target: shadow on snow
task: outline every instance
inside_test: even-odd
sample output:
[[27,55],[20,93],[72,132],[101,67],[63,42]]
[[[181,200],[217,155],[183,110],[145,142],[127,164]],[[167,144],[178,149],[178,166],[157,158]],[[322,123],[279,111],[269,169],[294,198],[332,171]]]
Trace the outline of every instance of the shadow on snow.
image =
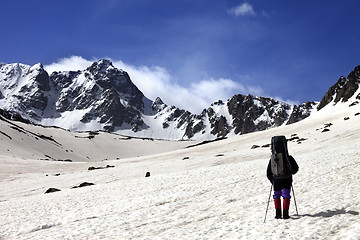
[[342,209],[330,210],[324,211],[314,214],[307,214],[293,215],[292,218],[294,219],[298,219],[302,217],[322,217],[327,218],[339,215],[347,214],[354,215],[359,215],[359,212],[355,211],[348,211],[343,208]]

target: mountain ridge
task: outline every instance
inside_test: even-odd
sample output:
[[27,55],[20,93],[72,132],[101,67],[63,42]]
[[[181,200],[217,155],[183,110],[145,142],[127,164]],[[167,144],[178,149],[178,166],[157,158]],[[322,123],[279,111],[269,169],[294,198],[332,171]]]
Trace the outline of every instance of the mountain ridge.
[[313,111],[318,111],[331,102],[346,101],[358,90],[360,65],[347,78],[341,77],[337,83],[329,89],[320,103],[308,102],[298,105],[291,105],[271,98],[237,94],[225,101],[221,100],[213,103],[199,114],[195,114],[175,106],[169,106],[158,97],[153,101],[147,98],[132,81],[128,73],[113,66],[111,61],[103,59],[94,63],[85,70],[56,72],[48,74],[41,63],[31,66],[19,63],[11,64],[0,63],[0,108],[5,111],[19,119],[46,126],[55,126],[74,131],[92,131],[103,130],[130,136],[171,140],[210,140],[258,131],[300,121],[310,116]]

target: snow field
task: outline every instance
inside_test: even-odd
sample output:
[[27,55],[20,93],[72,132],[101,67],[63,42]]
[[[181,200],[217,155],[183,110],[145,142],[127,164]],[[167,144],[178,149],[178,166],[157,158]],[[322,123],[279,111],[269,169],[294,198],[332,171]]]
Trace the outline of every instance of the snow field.
[[[294,184],[299,216],[295,216],[294,200],[292,200],[290,212],[293,218],[287,221],[274,219],[273,204],[271,200],[266,224],[263,223],[270,186],[265,176],[266,160],[258,160],[217,166],[130,180],[124,180],[78,189],[68,189],[52,194],[22,197],[1,203],[2,213],[2,234],[5,239],[172,239],[276,239],[359,239],[360,182],[359,175],[360,159],[354,160],[350,154],[339,154],[344,157],[341,162],[334,161],[334,156],[339,156],[336,150],[317,153],[308,153],[297,158],[300,168],[299,174],[294,176]],[[348,149],[343,150],[359,156],[359,151]],[[313,165],[310,170],[306,165]]]

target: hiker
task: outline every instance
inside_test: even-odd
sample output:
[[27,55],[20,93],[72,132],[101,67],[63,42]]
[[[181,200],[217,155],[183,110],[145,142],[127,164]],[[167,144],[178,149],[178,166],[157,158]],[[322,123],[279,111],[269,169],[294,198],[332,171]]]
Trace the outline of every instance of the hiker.
[[[290,192],[292,185],[292,175],[297,173],[299,168],[294,158],[288,154],[287,145],[287,141],[285,136],[274,136],[271,140],[271,146],[272,154],[267,169],[267,177],[273,186],[274,188],[274,194],[273,196],[275,205],[276,213],[275,219],[287,219],[291,217],[289,215],[290,197],[291,199]],[[283,213],[281,207],[281,195],[283,198]]]

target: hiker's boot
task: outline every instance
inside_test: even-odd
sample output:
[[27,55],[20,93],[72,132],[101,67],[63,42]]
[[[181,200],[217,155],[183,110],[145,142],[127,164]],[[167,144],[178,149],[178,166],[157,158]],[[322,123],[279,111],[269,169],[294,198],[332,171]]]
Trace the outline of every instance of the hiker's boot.
[[282,217],[281,201],[281,199],[279,198],[278,198],[274,199],[274,200],[276,212],[276,214],[275,218],[277,219],[281,219]]
[[284,199],[283,200],[283,219],[288,219],[290,218],[289,213],[290,199],[286,198]]
[[283,212],[283,219],[289,219],[290,218],[289,214],[289,210],[288,209],[284,209]]
[[282,217],[282,210],[280,209],[276,209],[276,214],[275,219],[281,219]]

